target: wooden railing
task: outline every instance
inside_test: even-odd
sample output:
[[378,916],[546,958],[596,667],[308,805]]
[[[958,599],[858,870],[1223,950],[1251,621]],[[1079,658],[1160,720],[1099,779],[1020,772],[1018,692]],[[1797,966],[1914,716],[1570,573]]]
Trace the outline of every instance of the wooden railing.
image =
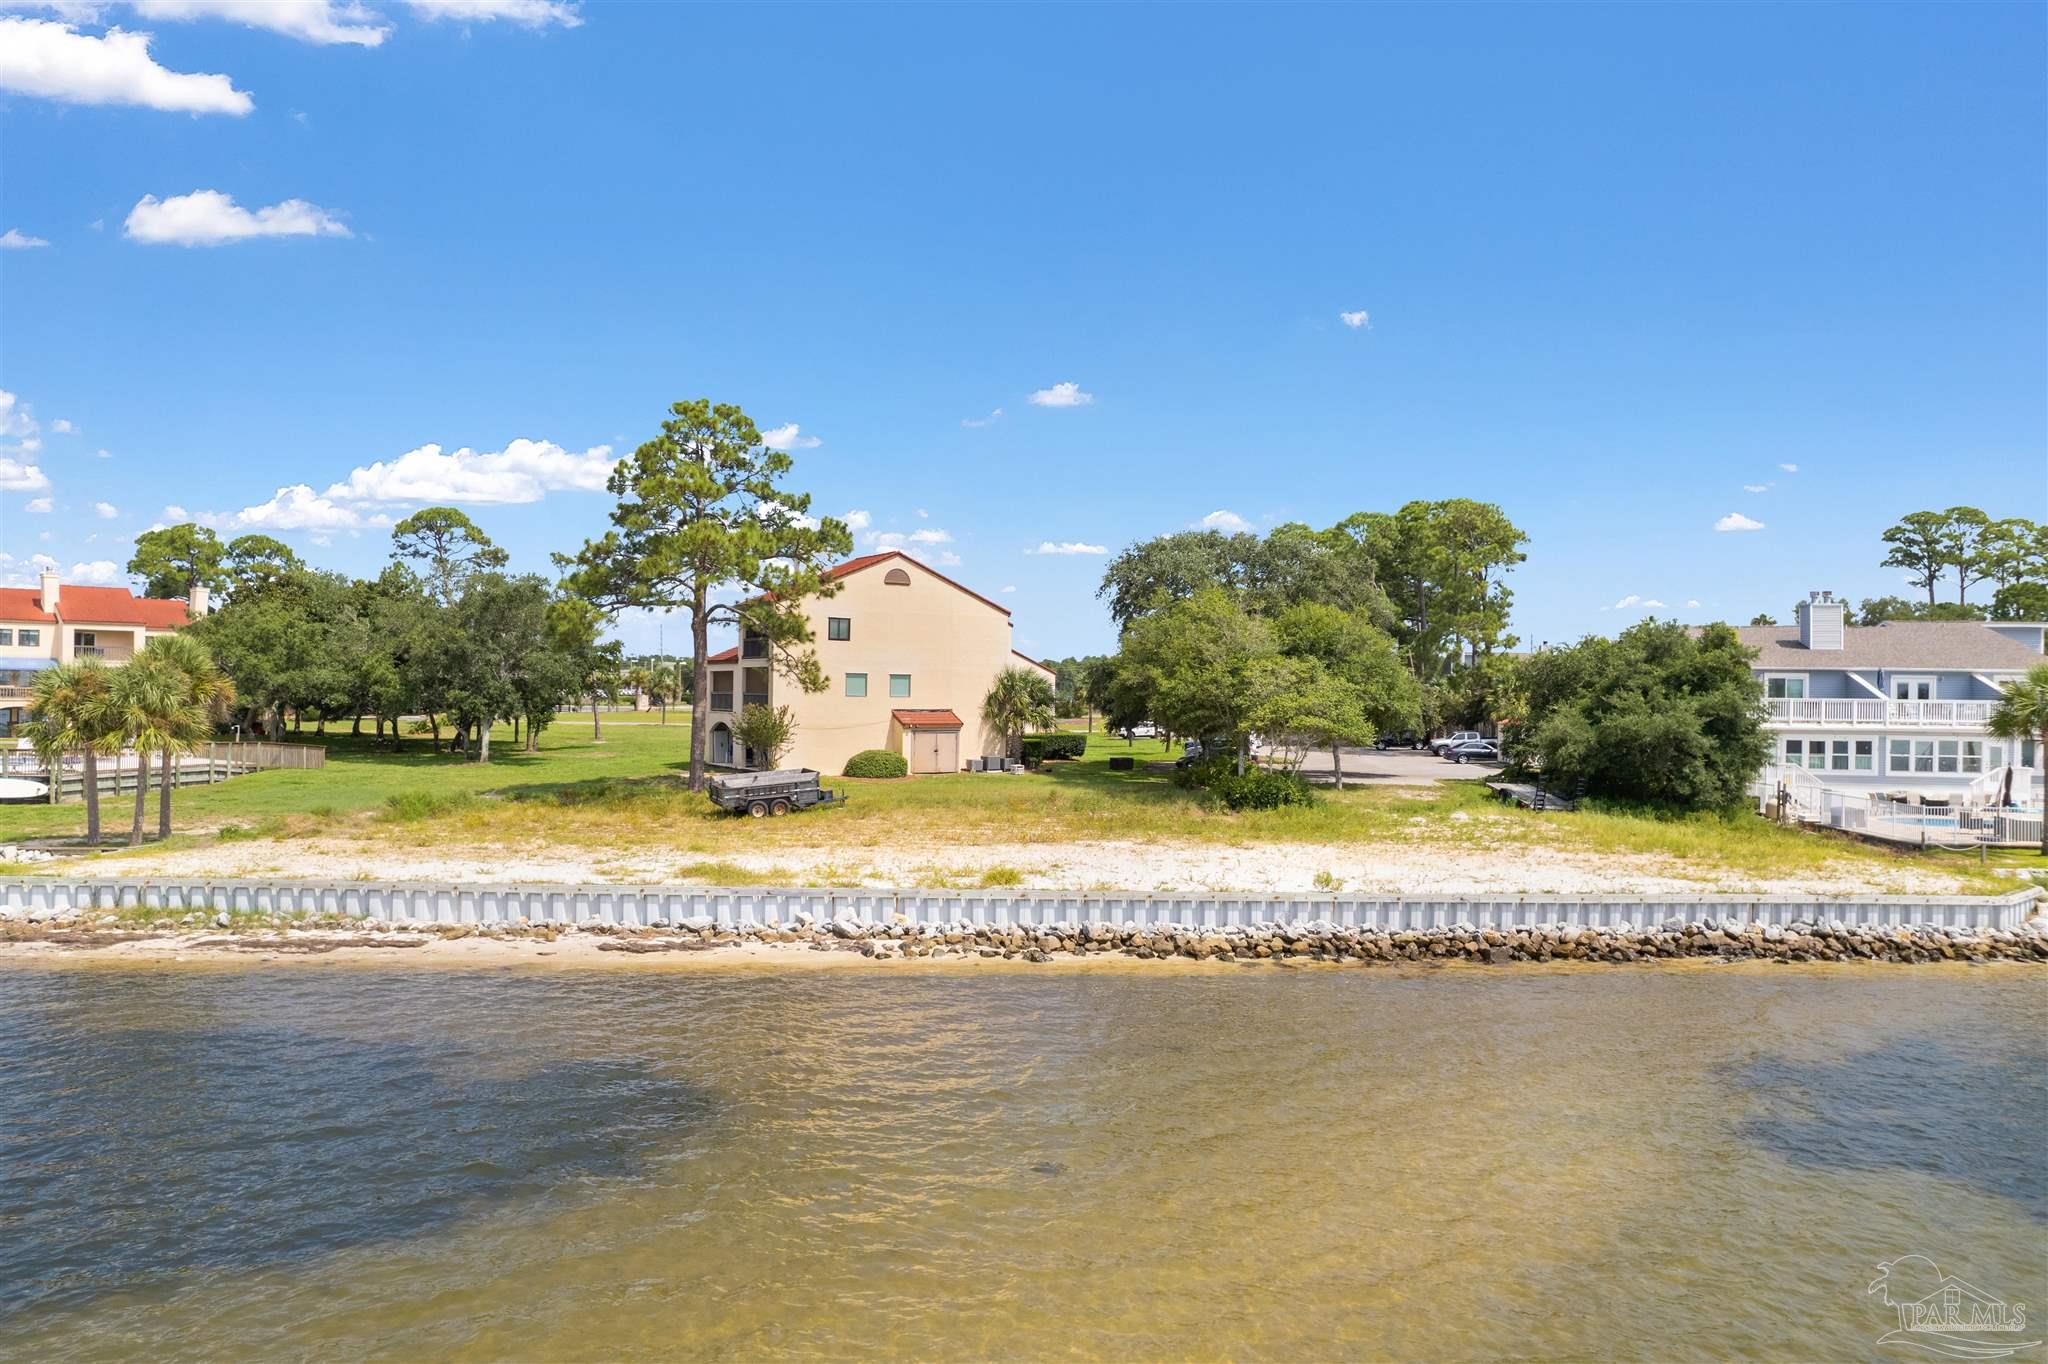
[[1796,724],[1962,727],[1980,727],[1987,723],[1996,703],[1984,700],[1930,701],[1888,701],[1877,699],[1793,699],[1773,698],[1766,703],[1773,723]]
[[[248,772],[277,769],[321,769],[326,765],[326,749],[320,745],[259,742],[225,742],[206,744],[179,758],[174,770],[177,786],[212,784]],[[134,754],[102,757],[97,766],[97,784],[102,795],[134,792],[137,777]],[[48,782],[53,779],[38,755],[28,749],[0,750],[0,776],[15,776]],[[61,761],[55,780],[60,801],[83,798],[84,768],[82,755],[70,754]],[[152,755],[149,780],[153,787],[161,777],[161,761]]]

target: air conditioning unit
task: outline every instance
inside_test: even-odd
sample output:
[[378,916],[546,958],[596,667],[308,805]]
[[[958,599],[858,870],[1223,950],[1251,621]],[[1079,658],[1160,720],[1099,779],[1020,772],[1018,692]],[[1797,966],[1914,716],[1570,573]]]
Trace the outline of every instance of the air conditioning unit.
[[980,772],[984,771],[985,762],[983,758],[979,757],[973,757],[968,760],[967,770],[974,772]]

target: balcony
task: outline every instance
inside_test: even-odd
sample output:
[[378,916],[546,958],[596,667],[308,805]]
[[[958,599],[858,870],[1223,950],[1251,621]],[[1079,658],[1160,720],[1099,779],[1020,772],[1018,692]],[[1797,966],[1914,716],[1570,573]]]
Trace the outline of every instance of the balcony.
[[733,693],[729,691],[712,691],[710,699],[710,706],[713,711],[720,711],[729,712],[733,710]]
[[770,703],[770,693],[766,691],[748,691],[743,693],[743,701],[746,706],[760,705],[765,706]]
[[73,653],[75,657],[92,658],[105,658],[107,654],[105,647],[95,646],[81,646],[74,647]]
[[1771,699],[1767,701],[1771,724],[1843,726],[1981,728],[1987,723],[1996,702],[1979,700],[1948,701],[1890,701],[1874,699]]

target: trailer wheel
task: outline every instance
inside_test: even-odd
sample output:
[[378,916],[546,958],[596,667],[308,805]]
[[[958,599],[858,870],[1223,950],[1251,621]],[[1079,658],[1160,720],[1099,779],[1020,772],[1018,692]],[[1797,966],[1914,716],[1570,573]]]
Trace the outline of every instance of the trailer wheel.
[[748,812],[750,816],[757,819],[766,817],[769,812],[769,807],[765,802],[757,800],[748,805]]
[[788,801],[783,799],[777,799],[772,804],[770,813],[775,816],[780,816],[788,814],[791,808]]

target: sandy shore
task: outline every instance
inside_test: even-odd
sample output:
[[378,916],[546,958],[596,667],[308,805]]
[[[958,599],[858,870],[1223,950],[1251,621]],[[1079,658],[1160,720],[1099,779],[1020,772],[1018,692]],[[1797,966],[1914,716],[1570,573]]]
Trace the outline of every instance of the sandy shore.
[[1675,858],[1486,845],[1480,829],[1472,845],[1381,842],[1353,845],[1272,843],[1237,846],[1185,841],[994,842],[972,845],[896,841],[880,846],[787,847],[711,855],[672,849],[602,849],[544,844],[466,852],[442,847],[411,849],[387,839],[329,838],[225,843],[111,857],[68,859],[47,869],[57,875],[433,881],[445,883],[620,884],[725,884],[703,871],[708,857],[741,871],[751,883],[787,886],[972,888],[991,871],[1017,875],[1014,888],[1077,891],[1264,893],[1353,892],[1413,895],[1797,893],[1833,896],[1862,893],[1941,894],[1957,889],[1956,878],[1936,870],[1896,866],[1875,883],[1865,863],[1761,878],[1692,865]]

